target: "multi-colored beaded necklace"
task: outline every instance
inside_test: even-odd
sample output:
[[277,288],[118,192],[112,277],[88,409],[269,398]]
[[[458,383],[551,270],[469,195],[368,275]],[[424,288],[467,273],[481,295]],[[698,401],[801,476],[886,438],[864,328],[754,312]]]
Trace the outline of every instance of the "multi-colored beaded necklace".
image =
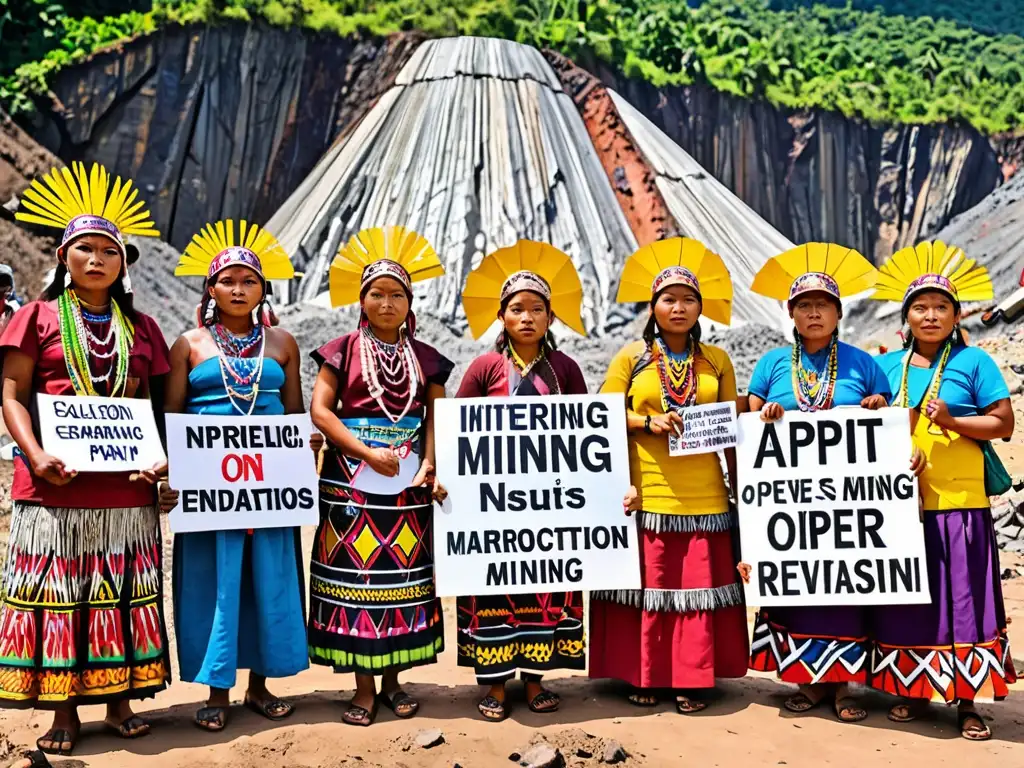
[[542,377],[552,391],[552,394],[560,395],[561,391],[557,376],[548,358],[546,343],[542,343],[537,355],[528,365],[517,352],[510,339],[505,349],[520,380],[510,388],[510,396],[516,395],[519,387],[526,379],[529,374],[540,366],[544,367],[549,375],[545,378],[541,370],[537,370],[536,375]]
[[805,369],[803,365],[803,344],[799,339],[793,344],[791,365],[793,390],[800,410],[806,412],[829,409],[832,405],[838,372],[838,338],[832,337],[824,372],[820,373],[813,369]]
[[[262,324],[256,324],[253,329],[243,336],[236,336],[218,323],[209,327],[210,333],[218,349],[218,359],[223,384],[230,403],[243,416],[250,416],[255,409],[264,366],[266,337]],[[245,357],[258,346],[258,354],[253,357]],[[237,402],[249,403],[244,409]],[[242,391],[242,387],[248,387],[250,391]]]
[[[100,394],[93,384],[107,383],[107,396],[114,397],[124,396],[127,384],[131,349],[134,339],[134,327],[121,311],[115,300],[110,301],[110,328],[106,339],[98,339],[86,325],[79,299],[73,288],[68,288],[57,299],[61,342],[65,361],[72,387],[77,395],[96,396]],[[92,373],[91,358],[106,359],[117,355],[105,376],[97,376]],[[112,336],[114,345],[112,350],[97,349],[108,344]],[[106,316],[89,315],[97,322],[105,320]]]
[[658,348],[657,363],[661,384],[663,409],[667,413],[671,407],[676,410],[694,405],[697,398],[697,380],[694,362],[695,345],[692,339],[688,340],[686,350],[680,354],[674,353],[659,336],[656,340]]
[[[396,423],[406,416],[411,409],[416,397],[420,378],[419,367],[412,344],[402,332],[397,343],[391,344],[378,339],[367,326],[362,326],[360,337],[360,353],[361,375],[371,395],[392,423]],[[407,391],[406,403],[400,414],[396,416],[391,413],[386,404],[384,396],[386,391],[400,397]]]
[[[943,348],[938,364],[935,369],[925,395],[919,405],[925,405],[931,400],[937,398],[944,370],[951,354],[952,343],[947,341]],[[911,360],[913,356],[913,346],[911,346],[904,355],[902,369],[901,383],[893,403],[894,407],[909,407],[909,373]]]

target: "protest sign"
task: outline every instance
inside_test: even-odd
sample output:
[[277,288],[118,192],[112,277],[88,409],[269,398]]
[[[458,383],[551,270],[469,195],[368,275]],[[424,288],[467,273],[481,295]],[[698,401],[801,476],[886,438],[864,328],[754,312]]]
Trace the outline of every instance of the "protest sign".
[[63,461],[67,470],[81,472],[121,472],[150,469],[164,460],[165,456],[155,421],[151,402],[146,399],[94,397],[90,396],[58,396],[36,394],[41,442],[45,451]]
[[623,514],[622,499],[630,485],[624,408],[621,396],[564,396],[435,400],[435,425],[444,425],[443,437],[436,440],[437,477],[450,493],[442,510],[435,513],[435,567],[437,594],[441,596],[510,594],[607,589],[640,588],[638,544],[635,521]]
[[318,480],[314,455],[308,444],[312,429],[308,414],[250,417],[167,414],[167,438],[170,469],[169,484],[180,493],[178,504],[170,515],[171,528],[174,533],[284,527],[318,524],[319,520],[318,499]]
[[912,450],[907,409],[866,410],[854,407],[811,413],[786,412],[780,421],[765,424],[756,413],[740,415],[737,457],[739,478],[739,526],[743,561],[753,566],[746,598],[749,605],[778,606],[913,604],[930,602],[923,530],[919,515],[917,483],[909,467]]
[[712,403],[687,407],[678,410],[683,421],[683,430],[681,435],[669,434],[669,453],[672,457],[714,452],[737,446],[736,405],[734,401],[720,403]]

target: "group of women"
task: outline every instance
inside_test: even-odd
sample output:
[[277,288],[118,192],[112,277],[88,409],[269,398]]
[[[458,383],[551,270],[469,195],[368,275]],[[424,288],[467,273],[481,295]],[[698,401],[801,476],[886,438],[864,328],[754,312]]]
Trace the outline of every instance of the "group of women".
[[[1014,677],[1007,644],[995,541],[985,492],[986,442],[1013,432],[1009,394],[993,361],[959,334],[960,302],[992,295],[987,274],[955,249],[929,243],[897,254],[878,272],[852,249],[811,243],[767,262],[751,289],[787,303],[794,325],[794,344],[763,356],[750,383],[749,406],[765,418],[846,406],[911,408],[933,603],[889,608],[762,608],[749,646],[733,504],[737,473],[734,450],[725,451],[727,473],[715,453],[672,457],[667,440],[692,405],[738,400],[735,372],[726,351],[701,341],[700,315],[728,324],[733,289],[722,259],[694,240],[677,238],[642,248],[625,264],[618,299],[650,304],[645,332],[613,357],[601,392],[624,396],[632,485],[622,504],[638,516],[642,588],[591,594],[589,674],[628,682],[630,703],[652,707],[669,690],[680,714],[703,710],[717,678],[741,677],[754,667],[801,686],[784,706],[801,713],[828,699],[843,722],[865,718],[849,684],[870,685],[900,697],[889,718],[910,721],[928,701],[958,702],[961,733],[972,740],[991,736],[972,703],[1004,697]],[[20,449],[12,491],[14,510],[0,613],[0,704],[53,709],[53,725],[37,743],[44,752],[70,754],[80,733],[79,704],[106,703],[106,726],[125,739],[150,732],[130,703],[160,692],[171,680],[163,602],[160,514],[178,503],[163,465],[133,474],[77,473],[44,449],[34,425],[34,393],[151,398],[155,412],[247,416],[303,412],[299,348],[267,310],[268,281],[294,276],[288,257],[270,234],[256,226],[223,222],[203,228],[183,254],[176,274],[205,279],[196,325],[168,349],[155,322],[133,308],[129,271],[139,253],[125,238],[158,234],[131,184],[79,165],[51,172],[25,192],[20,220],[63,229],[55,277],[40,299],[18,311],[3,334],[3,415]],[[370,726],[382,704],[402,719],[415,715],[421,703],[402,689],[398,672],[435,662],[444,648],[442,613],[433,580],[432,505],[447,495],[434,467],[434,403],[445,394],[454,363],[417,338],[412,284],[444,273],[439,259],[424,238],[400,227],[362,231],[340,250],[329,273],[333,305],[359,304],[358,327],[312,353],[319,368],[310,406],[320,481],[320,516],[309,567],[309,611],[297,528],[178,534],[174,542],[173,604],[181,678],[211,688],[194,721],[211,732],[225,728],[237,669],[250,670],[244,704],[272,721],[287,718],[294,707],[270,692],[266,679],[292,676],[312,663],[355,675],[355,694],[341,718],[351,725]],[[455,391],[458,397],[551,396],[587,393],[580,367],[557,347],[550,329],[556,318],[582,334],[580,280],[568,256],[549,245],[522,241],[485,257],[469,277],[463,297],[471,332],[479,339],[497,319],[501,327],[494,350],[472,361]],[[553,712],[561,700],[542,680],[550,671],[586,669],[583,596],[570,592],[458,598],[458,659],[487,688],[478,705],[481,717],[500,722],[509,712],[506,683],[520,673],[530,711]],[[901,302],[906,349],[876,358],[838,340],[843,298],[877,284],[877,297]]]

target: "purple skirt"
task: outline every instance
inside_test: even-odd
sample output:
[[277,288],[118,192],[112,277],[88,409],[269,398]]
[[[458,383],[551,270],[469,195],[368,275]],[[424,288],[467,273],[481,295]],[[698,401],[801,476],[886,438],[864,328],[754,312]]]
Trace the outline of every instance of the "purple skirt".
[[872,687],[899,696],[945,702],[999,700],[1008,694],[1008,685],[1016,680],[1006,633],[1006,620],[1001,588],[998,549],[989,508],[925,512],[924,526],[931,604],[882,606],[870,609],[875,641],[872,662]]

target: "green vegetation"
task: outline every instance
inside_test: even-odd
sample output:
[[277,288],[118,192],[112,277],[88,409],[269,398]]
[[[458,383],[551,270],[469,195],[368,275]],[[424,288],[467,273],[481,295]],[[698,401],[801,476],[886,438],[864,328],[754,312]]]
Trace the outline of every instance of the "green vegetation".
[[936,19],[946,19],[991,34],[1002,34],[1009,33],[1024,36],[1024,11],[1019,0],[991,0],[987,2],[956,0],[770,0],[770,7],[787,10],[819,4],[840,8],[850,5],[853,9],[871,11],[877,8],[890,15],[901,15],[909,17],[927,16]]
[[[31,95],[44,91],[51,73],[110,43],[172,23],[250,20],[344,35],[418,29],[430,35],[466,34],[503,37],[560,51],[572,57],[597,57],[617,66],[628,75],[664,85],[706,81],[719,90],[744,97],[762,97],[783,107],[828,109],[876,122],[928,123],[958,121],[972,124],[986,134],[1024,129],[1024,39],[1015,35],[984,33],[960,23],[967,15],[948,0],[933,6],[923,0],[832,0],[812,5],[802,0],[706,0],[693,9],[680,0],[489,0],[337,0],[155,0],[151,12],[128,11],[129,3],[110,0],[104,4],[126,12],[101,19],[73,17],[51,0],[0,0],[0,9],[19,8],[1,19],[0,99],[12,112],[31,108]],[[1019,28],[1024,22],[1009,10],[1010,0],[995,0],[968,21],[1000,30]],[[24,44],[7,47],[11,18],[33,31]],[[954,19],[930,19],[924,12],[955,14]],[[882,4],[886,10],[864,10]]]

